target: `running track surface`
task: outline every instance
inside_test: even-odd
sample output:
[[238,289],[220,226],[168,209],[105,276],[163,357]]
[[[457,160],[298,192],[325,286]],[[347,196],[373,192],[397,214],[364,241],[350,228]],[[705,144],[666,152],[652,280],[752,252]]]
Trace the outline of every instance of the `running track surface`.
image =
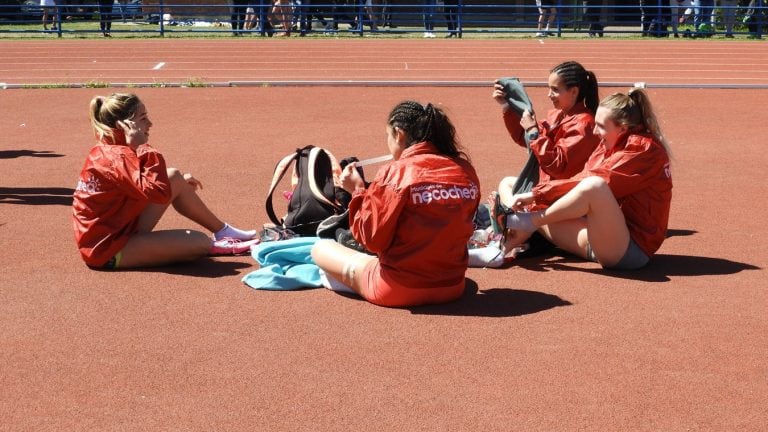
[[565,59],[574,58],[590,65],[602,82],[645,82],[670,85],[711,84],[734,85],[768,85],[768,45],[759,41],[742,41],[570,40],[538,39],[514,40],[272,40],[255,39],[184,41],[175,40],[91,40],[0,42],[0,81],[10,84],[123,83],[177,83],[198,80],[208,83],[294,81],[455,81],[486,82],[512,73],[523,81],[546,82],[544,71]]
[[[768,336],[766,266],[765,89],[648,89],[674,150],[674,198],[668,239],[647,269],[617,274],[563,255],[520,261],[506,270],[469,269],[473,290],[453,305],[388,310],[318,288],[285,293],[256,291],[239,282],[242,276],[258,268],[250,257],[216,258],[185,266],[116,273],[89,271],[79,259],[72,240],[70,196],[92,137],[86,112],[89,99],[113,89],[0,90],[0,263],[0,389],[0,430],[165,430],[572,431],[762,431],[768,423]],[[490,79],[510,75],[541,83],[554,63],[573,57],[596,71],[601,81],[693,84],[766,83],[764,43],[679,41],[384,41],[161,41],[1,42],[3,83],[184,80],[193,75],[209,81],[292,79],[489,81],[488,87],[399,87],[349,86],[133,89],[146,101],[153,122],[152,141],[173,165],[188,170],[204,183],[203,197],[216,212],[235,225],[256,226],[267,221],[262,202],[277,159],[301,144],[319,144],[342,156],[372,157],[385,152],[384,121],[391,106],[405,98],[441,103],[453,119],[479,173],[485,196],[503,175],[516,174],[525,157],[507,138],[497,105],[490,98]],[[549,107],[544,88],[530,87],[535,107]],[[171,212],[158,228],[191,226]],[[421,66],[401,71],[394,64],[405,59]],[[629,60],[632,52],[654,57],[646,62]],[[150,70],[155,62],[166,62],[168,69]]]

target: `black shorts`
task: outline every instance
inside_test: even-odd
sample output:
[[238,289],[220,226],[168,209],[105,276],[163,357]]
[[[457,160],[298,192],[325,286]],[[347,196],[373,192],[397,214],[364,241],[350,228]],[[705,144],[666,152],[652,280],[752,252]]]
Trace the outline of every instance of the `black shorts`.
[[[648,263],[649,258],[639,247],[631,237],[625,254],[622,257],[619,262],[611,266],[603,266],[607,269],[620,270],[635,270],[643,267]],[[591,261],[598,262],[598,261],[589,243],[587,246],[587,256]]]

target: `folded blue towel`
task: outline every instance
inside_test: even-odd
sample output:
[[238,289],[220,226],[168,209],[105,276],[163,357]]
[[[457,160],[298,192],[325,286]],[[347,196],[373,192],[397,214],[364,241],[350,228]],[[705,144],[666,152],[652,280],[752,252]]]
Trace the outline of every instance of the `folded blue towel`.
[[319,266],[314,263],[311,257],[311,250],[314,243],[318,241],[319,237],[298,237],[296,238],[262,243],[252,248],[252,257],[260,264],[261,268],[243,277],[242,281],[253,288],[272,290],[293,290],[301,288],[316,287],[322,286]]

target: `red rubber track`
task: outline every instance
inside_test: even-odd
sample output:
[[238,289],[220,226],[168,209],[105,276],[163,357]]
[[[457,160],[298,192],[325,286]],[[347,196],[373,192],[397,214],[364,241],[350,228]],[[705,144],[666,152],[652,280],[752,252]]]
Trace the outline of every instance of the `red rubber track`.
[[233,40],[175,40],[0,41],[0,82],[21,84],[110,83],[177,83],[197,80],[210,83],[240,81],[256,82],[293,80],[314,81],[336,80],[369,81],[487,81],[512,74],[524,81],[547,81],[542,73],[565,58],[573,58],[590,65],[603,83],[643,81],[658,84],[679,84],[768,85],[768,45],[759,41],[647,40],[432,40]]
[[[472,291],[451,305],[390,310],[320,289],[285,292],[255,291],[240,280],[258,267],[250,257],[215,258],[184,266],[118,273],[91,271],[84,266],[75,249],[71,224],[71,193],[92,138],[86,106],[92,97],[116,89],[0,89],[0,431],[208,430],[273,431],[763,431],[768,423],[768,324],[765,147],[767,89],[648,89],[674,153],[674,193],[669,236],[650,266],[638,272],[611,272],[565,255],[519,261],[507,269],[469,269]],[[507,138],[498,106],[491,98],[491,79],[511,75],[540,83],[554,64],[567,59],[580,60],[604,82],[766,84],[766,44],[752,41],[479,41],[297,40],[187,41],[183,40],[0,42],[2,83],[48,83],[184,81],[194,76],[208,81],[255,80],[425,80],[488,81],[485,87],[286,87],[117,89],[141,94],[153,122],[152,141],[172,165],[192,173],[205,184],[201,197],[227,221],[245,228],[267,222],[263,201],[275,162],[288,151],[308,143],[326,146],[338,156],[372,157],[385,153],[384,119],[393,105],[405,98],[444,105],[479,173],[484,196],[506,175],[516,175],[526,155]],[[157,228],[196,227],[170,211]],[[535,107],[549,107],[545,89],[530,88]]]

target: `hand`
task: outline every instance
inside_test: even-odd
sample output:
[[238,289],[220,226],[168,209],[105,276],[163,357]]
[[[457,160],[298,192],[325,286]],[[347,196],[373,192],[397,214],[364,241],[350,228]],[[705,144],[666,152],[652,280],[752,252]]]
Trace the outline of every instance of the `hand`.
[[182,176],[185,180],[194,190],[203,189],[203,184],[199,181],[189,173],[187,173]]
[[124,132],[126,140],[126,143],[130,145],[134,148],[147,143],[148,139],[148,135],[147,131],[143,130],[137,126],[135,122],[126,118],[125,120],[118,120],[116,123]]
[[358,189],[364,189],[365,185],[364,181],[356,168],[356,164],[353,162],[351,162],[343,169],[339,179],[341,183],[341,187],[348,192],[351,193]]
[[517,194],[512,196],[512,204],[511,209],[515,211],[515,212],[519,212],[524,211],[526,207],[533,203],[534,199],[532,192],[527,192],[525,193]]
[[507,104],[506,96],[507,96],[503,86],[497,81],[494,84],[494,88],[492,96],[496,102],[503,106]]
[[520,125],[525,132],[530,128],[537,126],[537,122],[533,113],[528,110],[524,111],[520,121]]

